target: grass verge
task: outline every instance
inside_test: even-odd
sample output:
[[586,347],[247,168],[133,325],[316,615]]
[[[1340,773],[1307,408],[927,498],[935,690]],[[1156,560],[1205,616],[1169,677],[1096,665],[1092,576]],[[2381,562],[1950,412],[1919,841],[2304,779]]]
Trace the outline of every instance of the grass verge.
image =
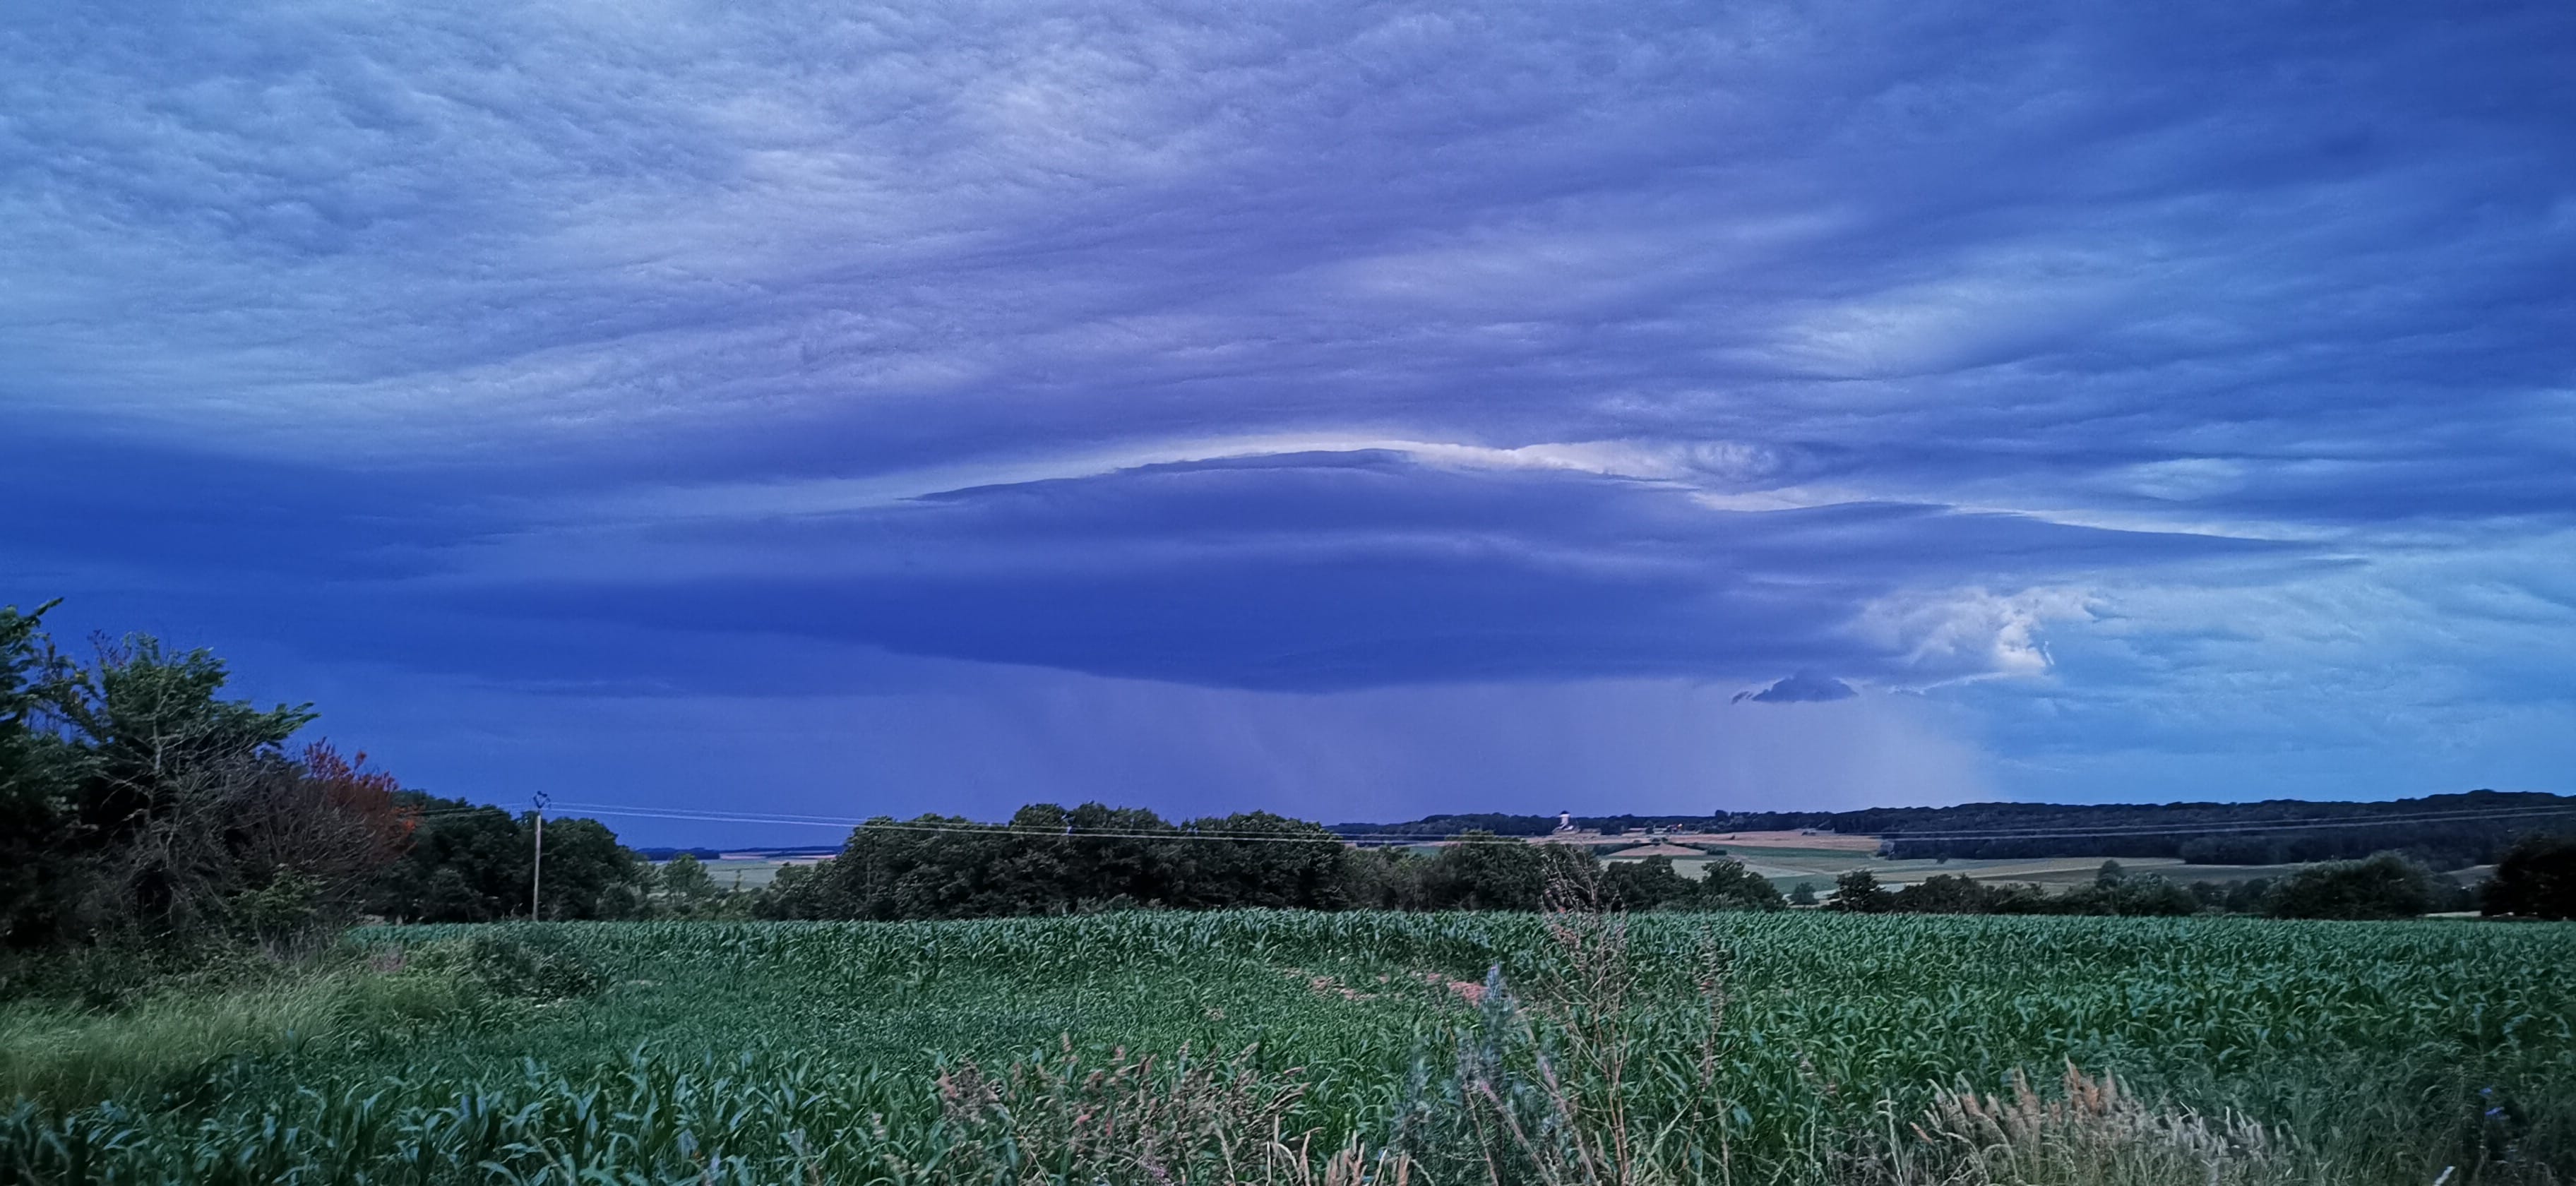
[[558,947],[499,930],[409,947],[344,945],[300,964],[275,966],[245,983],[216,988],[182,984],[139,995],[125,1006],[107,1011],[33,1000],[0,1007],[0,1099],[23,1099],[60,1110],[117,1098],[165,1105],[210,1081],[220,1069],[242,1060],[324,1048],[337,1052],[442,1021],[482,1022],[535,1005],[586,995],[600,987],[596,971]]

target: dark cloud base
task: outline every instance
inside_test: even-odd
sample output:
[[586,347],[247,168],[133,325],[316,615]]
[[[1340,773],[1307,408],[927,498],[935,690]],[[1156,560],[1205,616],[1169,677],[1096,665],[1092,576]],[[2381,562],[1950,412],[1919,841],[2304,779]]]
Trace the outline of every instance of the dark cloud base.
[[[1944,683],[2017,769],[2117,771],[2135,751],[2246,753],[2280,776],[2333,738],[2360,780],[2450,776],[2428,753],[2511,752],[2544,771],[2576,639],[2566,551],[2576,532],[2576,20],[2563,2],[2427,7],[2217,2],[2046,11],[1964,2],[1650,7],[1035,3],[904,9],[730,4],[633,19],[597,8],[247,4],[0,15],[0,497],[0,599],[72,598],[65,619],[582,697],[824,696],[924,677],[886,653],[1220,687],[1315,691],[1649,676],[1767,686],[1747,702]],[[1779,728],[1823,714],[1744,711]]]
[[[1709,510],[1667,485],[1573,475],[1462,472],[1387,462],[1150,468],[1092,478],[979,489],[864,511],[585,539],[578,554],[612,554],[627,580],[584,579],[578,559],[533,579],[452,594],[457,610],[506,617],[620,622],[657,631],[748,630],[871,645],[902,653],[1251,688],[1323,690],[1406,683],[1653,675],[1714,678],[1821,663],[1902,683],[1977,674],[1977,655],[1924,663],[1901,653],[1914,639],[1868,637],[1854,626],[1874,602],[1925,583],[2019,588],[2094,571],[2297,555],[2299,549],[2244,540],[2080,528],[2021,517],[1886,504],[1756,513]],[[692,563],[759,557],[767,571],[715,580],[691,575]]]

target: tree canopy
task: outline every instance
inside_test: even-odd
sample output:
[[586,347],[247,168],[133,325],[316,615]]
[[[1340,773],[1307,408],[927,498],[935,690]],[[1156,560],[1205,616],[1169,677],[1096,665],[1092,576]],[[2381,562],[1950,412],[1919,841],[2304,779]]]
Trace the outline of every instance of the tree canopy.
[[226,938],[284,942],[297,932],[349,917],[363,901],[376,873],[408,846],[413,819],[399,804],[392,778],[320,741],[291,751],[288,741],[315,718],[309,705],[262,707],[224,696],[229,670],[207,650],[174,650],[145,635],[100,641],[85,662],[59,651],[42,628],[47,607],[0,610],[0,823],[0,949],[11,956],[0,977],[14,976],[29,952],[97,946],[166,951]]
[[2504,855],[2485,890],[2481,908],[2485,914],[2560,920],[2576,918],[2576,835],[2535,835],[2522,838]]

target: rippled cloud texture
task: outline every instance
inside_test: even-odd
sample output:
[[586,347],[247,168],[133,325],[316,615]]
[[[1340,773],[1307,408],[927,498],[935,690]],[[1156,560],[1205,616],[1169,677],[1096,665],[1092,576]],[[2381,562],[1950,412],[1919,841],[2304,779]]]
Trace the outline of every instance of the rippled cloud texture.
[[232,653],[256,689],[323,700],[327,727],[446,793],[809,810],[998,812],[1031,797],[1388,819],[1434,809],[1667,810],[1950,800],[2385,796],[2488,786],[2565,790],[2576,740],[2576,12],[2557,2],[2453,6],[1846,4],[1421,5],[400,3],[36,4],[0,13],[0,549],[6,601],[66,595],[65,622],[155,629]]

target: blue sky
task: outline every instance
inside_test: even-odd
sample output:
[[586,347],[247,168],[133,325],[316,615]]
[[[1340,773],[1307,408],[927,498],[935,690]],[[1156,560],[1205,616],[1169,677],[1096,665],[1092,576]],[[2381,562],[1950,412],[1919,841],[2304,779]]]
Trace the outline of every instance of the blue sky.
[[[252,693],[320,702],[323,731],[444,794],[813,812],[997,814],[1041,798],[1386,820],[1437,810],[1688,811],[1954,801],[2398,796],[2481,787],[2567,791],[2576,756],[2576,15],[2566,4],[1700,4],[736,3],[33,3],[0,16],[0,601],[62,598],[66,630],[143,628],[229,655]],[[723,842],[789,833],[633,820],[639,838]]]

